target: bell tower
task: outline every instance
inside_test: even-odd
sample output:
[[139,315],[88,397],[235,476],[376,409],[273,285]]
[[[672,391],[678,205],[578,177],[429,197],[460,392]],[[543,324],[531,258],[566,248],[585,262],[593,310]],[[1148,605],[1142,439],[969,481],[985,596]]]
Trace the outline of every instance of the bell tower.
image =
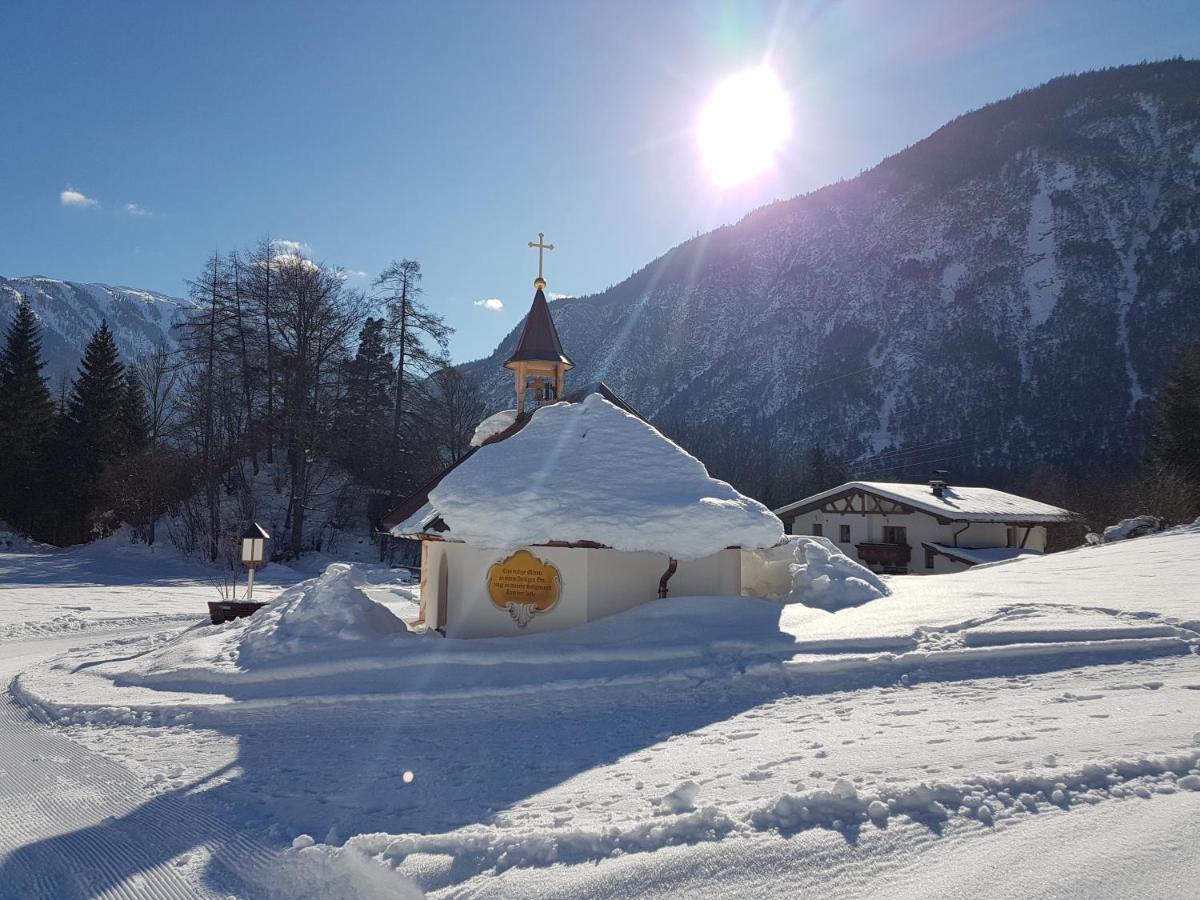
[[529,242],[529,247],[539,249],[539,273],[535,283],[535,295],[516,348],[504,365],[514,372],[517,414],[521,415],[529,404],[534,407],[559,401],[563,397],[565,371],[573,367],[573,362],[564,354],[544,293],[546,282],[543,276],[543,251],[554,249],[554,245],[544,243],[544,233],[539,233],[539,242]]

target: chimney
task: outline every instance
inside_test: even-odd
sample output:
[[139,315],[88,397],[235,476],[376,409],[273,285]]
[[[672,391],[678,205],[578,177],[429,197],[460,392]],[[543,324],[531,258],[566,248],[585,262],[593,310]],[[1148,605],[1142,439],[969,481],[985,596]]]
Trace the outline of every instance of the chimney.
[[949,473],[945,470],[934,470],[933,477],[929,482],[932,494],[937,497],[943,497],[948,485],[947,477]]

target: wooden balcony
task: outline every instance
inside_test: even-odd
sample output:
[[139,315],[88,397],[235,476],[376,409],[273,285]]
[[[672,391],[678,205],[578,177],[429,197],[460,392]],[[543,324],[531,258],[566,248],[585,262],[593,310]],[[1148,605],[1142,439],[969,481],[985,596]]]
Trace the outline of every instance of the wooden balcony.
[[860,561],[868,565],[895,566],[907,566],[911,558],[911,547],[907,544],[883,543],[858,543],[856,547]]

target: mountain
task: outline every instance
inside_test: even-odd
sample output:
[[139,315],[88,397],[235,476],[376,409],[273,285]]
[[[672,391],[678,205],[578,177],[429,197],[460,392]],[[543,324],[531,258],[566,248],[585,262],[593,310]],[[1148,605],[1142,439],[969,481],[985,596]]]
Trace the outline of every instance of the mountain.
[[6,329],[22,296],[28,299],[42,324],[43,355],[47,362],[44,373],[56,391],[65,376],[68,383],[74,377],[86,343],[103,319],[107,321],[123,358],[128,362],[164,341],[172,347],[176,344],[169,329],[186,305],[185,301],[155,292],[96,283],[67,282],[39,276],[12,278],[0,277],[0,335]]
[[[1200,62],[1175,60],[1064,77],[967,114],[852,180],[756,210],[739,222],[686,242],[600,295],[559,300],[551,306],[566,351],[576,363],[567,384],[604,380],[656,423],[745,435],[764,432],[785,453],[815,446],[850,461],[859,475],[884,469],[916,477],[941,464],[961,475],[1017,471],[1044,464],[1069,470],[1129,465],[1141,451],[1152,401],[1178,349],[1200,332]],[[495,406],[511,405],[511,375],[500,367],[518,337],[519,325],[487,359],[464,365]]]

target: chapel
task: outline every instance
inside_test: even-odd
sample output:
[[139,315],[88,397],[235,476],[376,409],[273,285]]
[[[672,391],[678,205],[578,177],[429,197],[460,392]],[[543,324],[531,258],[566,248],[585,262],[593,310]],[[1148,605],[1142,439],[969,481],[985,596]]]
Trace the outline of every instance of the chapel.
[[768,508],[709,475],[702,463],[665,436],[602,381],[569,391],[565,377],[574,364],[564,351],[545,294],[541,253],[552,248],[539,234],[539,269],[533,301],[515,346],[503,364],[514,377],[513,406],[486,418],[477,428],[469,452],[393,510],[383,522],[392,537],[421,542],[421,613],[416,625],[457,639],[522,634],[570,627],[670,596],[736,596],[751,593],[766,550],[784,540],[783,524]]

